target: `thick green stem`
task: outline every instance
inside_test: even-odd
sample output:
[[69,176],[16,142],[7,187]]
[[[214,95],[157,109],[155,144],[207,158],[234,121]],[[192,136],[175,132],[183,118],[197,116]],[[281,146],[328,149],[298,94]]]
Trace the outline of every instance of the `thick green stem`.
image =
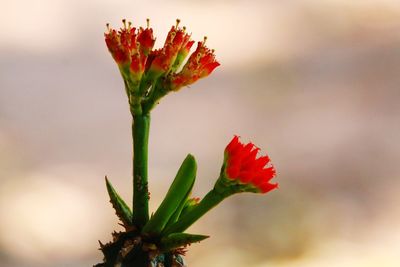
[[173,233],[183,232],[184,231],[211,209],[220,203],[224,199],[228,196],[220,193],[213,189],[204,197],[200,203],[182,217],[174,224],[169,227],[168,226],[164,232],[165,236],[166,235]]
[[148,144],[150,120],[150,115],[148,114],[133,115],[132,131],[133,141],[133,185],[134,189],[133,198],[133,211],[135,215],[133,219],[134,224],[141,229],[146,224],[149,219],[148,204],[149,197],[148,184]]

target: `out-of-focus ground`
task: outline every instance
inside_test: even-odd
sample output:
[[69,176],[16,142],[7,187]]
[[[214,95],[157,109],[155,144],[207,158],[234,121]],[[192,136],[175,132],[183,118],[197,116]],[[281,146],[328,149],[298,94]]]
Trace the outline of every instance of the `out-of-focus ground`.
[[1,0],[0,29],[0,267],[88,267],[102,259],[96,240],[108,241],[112,229],[118,229],[117,221],[107,198],[103,178],[106,173],[124,197],[131,199],[131,159],[130,117],[119,73],[104,45],[103,36],[106,21],[117,27],[121,18],[133,19],[134,23],[143,25],[149,16],[157,38],[156,47],[161,45],[170,26],[178,16],[198,41],[207,34],[209,47],[215,48],[221,66],[210,77],[165,98],[153,113],[150,146],[151,205],[153,210],[161,200],[182,159],[190,152],[197,156],[199,167],[195,195],[202,196],[211,188],[219,171],[224,147],[235,133],[245,141],[251,140],[269,153],[277,170],[280,189],[265,196],[248,194],[238,195],[224,202],[191,228],[190,232],[212,235],[210,239],[190,247],[187,257],[189,266],[278,267],[400,267],[400,141],[400,2],[395,0],[261,1],[131,1]]

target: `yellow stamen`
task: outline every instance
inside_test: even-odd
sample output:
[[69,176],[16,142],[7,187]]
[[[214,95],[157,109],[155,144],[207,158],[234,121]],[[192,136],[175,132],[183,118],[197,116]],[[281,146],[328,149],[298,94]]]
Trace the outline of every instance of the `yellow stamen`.
[[124,25],[124,29],[126,29],[126,19],[122,19],[123,25]]
[[176,19],[176,26],[174,27],[178,28],[180,21],[180,19]]
[[148,17],[146,20],[147,26],[148,29],[150,26],[150,20]]
[[204,46],[206,42],[206,40],[209,38],[207,36],[204,36],[203,43]]

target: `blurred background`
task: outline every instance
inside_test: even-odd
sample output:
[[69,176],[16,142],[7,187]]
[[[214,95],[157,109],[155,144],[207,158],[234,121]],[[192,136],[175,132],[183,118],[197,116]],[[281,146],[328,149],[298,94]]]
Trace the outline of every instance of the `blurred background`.
[[400,133],[400,1],[383,0],[213,1],[154,1],[0,0],[0,267],[85,267],[101,262],[97,240],[109,241],[111,231],[120,229],[105,190],[104,175],[108,176],[126,201],[131,200],[131,157],[130,116],[120,74],[105,46],[103,38],[106,22],[120,28],[122,17],[132,20],[135,25],[144,25],[148,16],[157,37],[156,47],[160,47],[170,27],[179,17],[197,41],[208,35],[208,46],[215,49],[221,66],[209,77],[175,94],[168,95],[153,112],[150,142],[150,186],[152,211],[158,206],[185,155],[192,152],[197,158],[199,167],[194,195],[201,197],[212,187],[220,169],[224,147],[236,133],[246,142],[251,140],[269,154],[277,170],[280,189],[265,195],[241,194],[228,199],[191,228],[189,232],[212,235],[210,239],[191,246],[186,259],[190,266],[278,267],[400,267],[400,143],[397,139]]

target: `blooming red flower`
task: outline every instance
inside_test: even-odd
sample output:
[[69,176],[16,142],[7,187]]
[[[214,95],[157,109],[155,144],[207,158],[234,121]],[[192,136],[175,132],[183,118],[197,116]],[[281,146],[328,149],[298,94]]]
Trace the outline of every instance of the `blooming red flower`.
[[173,75],[171,81],[172,82],[171,86],[172,90],[177,90],[184,86],[190,85],[199,79],[208,76],[214,69],[220,65],[215,59],[214,50],[211,50],[205,46],[206,37],[203,42],[199,42],[196,51],[190,56],[188,61],[183,68],[181,72]]
[[244,144],[239,141],[239,137],[235,136],[225,149],[225,159],[226,163],[224,171],[228,179],[239,182],[242,186],[241,191],[254,191],[264,193],[268,192],[278,187],[278,183],[270,183],[270,180],[275,177],[275,168],[270,164],[270,159],[267,155],[259,157],[257,155],[260,149],[256,147],[253,143]]

